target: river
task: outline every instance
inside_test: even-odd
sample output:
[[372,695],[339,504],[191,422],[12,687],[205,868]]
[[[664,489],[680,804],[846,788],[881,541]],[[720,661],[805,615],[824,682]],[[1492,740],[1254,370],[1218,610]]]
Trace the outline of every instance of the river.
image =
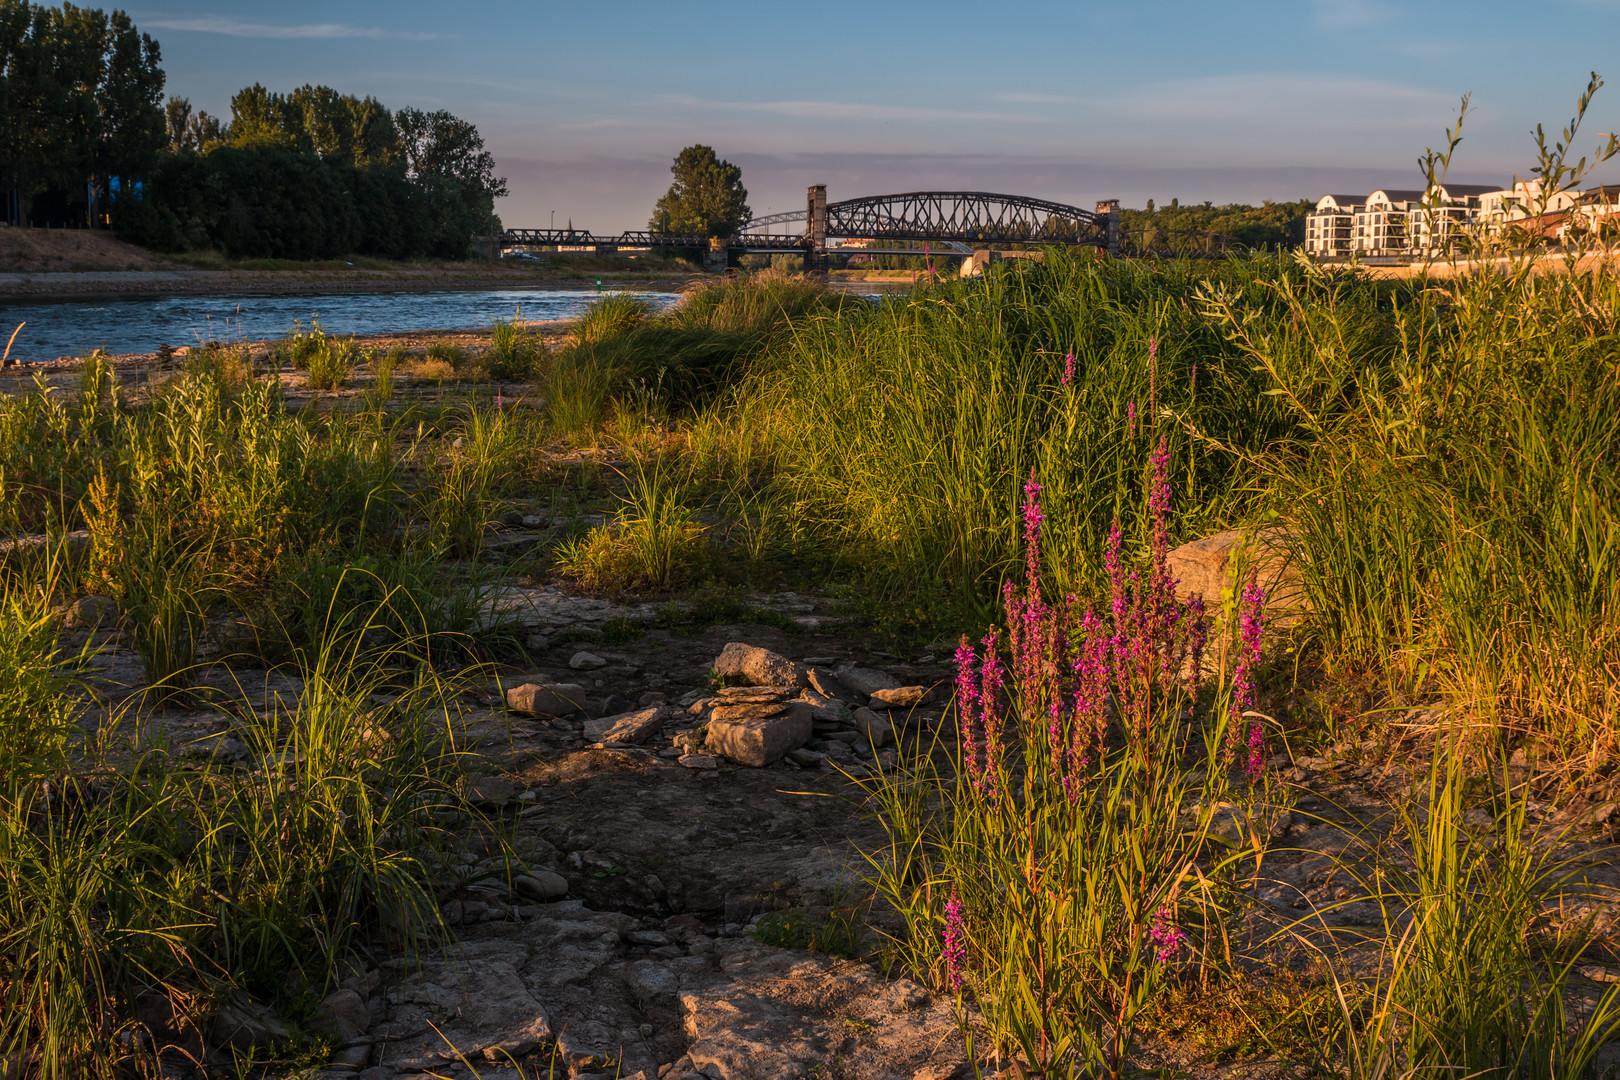
[[[498,319],[552,320],[576,317],[603,294],[594,290],[495,289],[487,290],[348,294],[176,296],[0,304],[0,348],[19,323],[25,323],[11,348],[10,360],[28,362],[82,356],[99,347],[112,355],[155,352],[161,344],[177,347],[213,340],[232,341],[269,339],[286,335],[296,320],[306,327],[316,318],[325,331],[339,335],[485,329]],[[678,293],[630,291],[660,308],[676,302]]]

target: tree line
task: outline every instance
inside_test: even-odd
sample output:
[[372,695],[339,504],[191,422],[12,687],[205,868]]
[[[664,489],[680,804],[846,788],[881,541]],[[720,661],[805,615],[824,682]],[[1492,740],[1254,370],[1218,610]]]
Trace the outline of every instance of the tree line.
[[193,109],[185,98],[170,99],[165,112],[167,147],[138,199],[119,199],[112,220],[122,238],[161,251],[215,248],[235,257],[332,258],[351,253],[389,258],[465,256],[472,236],[500,230],[492,202],[507,191],[475,126],[445,111],[390,110],[374,98],[341,94],[329,87],[306,85],[283,95],[255,83],[234,95],[228,122]]
[[1303,242],[1306,217],[1315,206],[1312,200],[1280,202],[1267,200],[1262,205],[1201,203],[1184,205],[1174,197],[1167,206],[1158,206],[1149,198],[1144,210],[1120,209],[1120,228],[1134,243],[1156,234],[1166,239],[1191,233],[1207,233],[1232,238],[1250,248],[1294,248]]
[[131,243],[167,251],[213,248],[235,257],[330,258],[352,253],[394,258],[465,256],[472,236],[499,229],[492,202],[507,191],[475,126],[445,111],[391,110],[372,97],[359,98],[309,84],[283,95],[255,83],[231,98],[229,119],[194,110],[185,98],[164,99],[165,78],[158,41],[139,31],[125,12],[0,0],[0,164],[7,221],[14,225],[110,226]]
[[6,175],[6,218],[10,224],[27,225],[38,215],[61,218],[70,202],[85,206],[81,224],[91,221],[94,207],[107,201],[114,178],[141,175],[155,166],[166,144],[162,104],[165,79],[158,42],[138,31],[126,13],[79,8],[67,3],[56,9],[18,0],[0,0],[0,155]]

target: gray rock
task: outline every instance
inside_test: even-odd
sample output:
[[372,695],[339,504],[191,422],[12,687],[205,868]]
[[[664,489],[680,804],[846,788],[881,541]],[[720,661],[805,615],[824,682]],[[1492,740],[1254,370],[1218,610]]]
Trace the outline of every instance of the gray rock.
[[809,706],[797,705],[782,713],[770,716],[753,716],[722,720],[711,718],[708,728],[707,747],[740,764],[756,767],[762,767],[805,745],[812,733],[813,723]]
[[868,708],[862,707],[854,710],[853,719],[856,730],[864,740],[880,747],[886,745],[895,735],[895,728],[888,713],[880,713]]
[[649,691],[643,693],[640,697],[638,703],[641,708],[664,705],[668,702],[667,695],[662,692],[654,691]]
[[627,699],[617,694],[611,694],[603,701],[599,716],[604,718],[618,716],[633,711]]
[[561,875],[548,870],[532,870],[527,874],[515,877],[512,883],[514,891],[524,898],[540,902],[547,902],[559,899],[566,895],[569,887],[566,879]]
[[835,674],[844,685],[859,694],[869,697],[878,691],[900,689],[902,684],[898,680],[884,671],[850,664],[841,666],[835,670]]
[[244,1051],[291,1039],[290,1029],[268,1007],[238,993],[215,1012],[211,1025],[212,1040],[216,1045]]
[[720,759],[716,756],[711,754],[687,754],[678,759],[678,764],[689,769],[712,770],[719,768]]
[[506,701],[508,708],[515,712],[538,716],[565,717],[584,711],[586,700],[584,688],[578,684],[531,681],[506,690]]
[[490,776],[476,779],[467,790],[467,801],[476,805],[503,805],[516,796],[516,784],[502,776]]
[[76,600],[68,605],[64,618],[64,625],[69,629],[90,629],[103,625],[111,625],[117,622],[120,612],[119,605],[113,598],[102,596],[87,595]]
[[518,970],[528,962],[528,950],[520,943],[505,941],[468,941],[440,959],[424,961],[416,971],[408,963],[389,964],[409,973],[389,989],[388,1000],[392,1008],[390,1018],[371,1032],[379,1041],[380,1063],[407,1074],[459,1062],[461,1055],[504,1061],[507,1054],[519,1058],[552,1038],[552,1027],[544,1008],[534,999]]
[[361,1071],[358,1075],[357,1080],[394,1080],[397,1074],[391,1069],[381,1066],[373,1066]]
[[840,700],[848,704],[859,704],[858,696],[836,676],[830,669],[818,666],[809,668],[808,681],[814,690],[828,698]]
[[341,989],[323,999],[317,1011],[318,1022],[334,1037],[344,1042],[351,1041],[363,1035],[370,1026],[371,1017],[364,1001],[354,990]]
[[788,759],[804,767],[818,767],[827,755],[818,751],[806,748],[800,748],[788,753]]
[[575,653],[569,662],[569,667],[574,670],[584,671],[598,669],[607,665],[607,661],[596,654],[585,651],[580,651]]
[[808,684],[808,673],[804,667],[768,650],[743,643],[730,642],[714,662],[714,670],[720,678],[753,686],[775,687],[780,686],[804,687]]
[[584,725],[584,736],[589,741],[640,744],[645,743],[660,731],[669,711],[660,705],[635,712],[588,721]]

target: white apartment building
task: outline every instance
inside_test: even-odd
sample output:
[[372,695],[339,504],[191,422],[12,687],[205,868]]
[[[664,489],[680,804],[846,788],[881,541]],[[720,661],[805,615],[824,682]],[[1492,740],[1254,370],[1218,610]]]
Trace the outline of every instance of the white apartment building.
[[1363,208],[1367,197],[1338,194],[1326,194],[1319,199],[1314,210],[1306,219],[1305,249],[1308,254],[1320,257],[1346,257],[1351,255],[1354,220],[1354,215]]
[[1433,205],[1426,204],[1424,189],[1381,189],[1364,196],[1333,194],[1321,196],[1306,223],[1305,252],[1316,257],[1429,257],[1450,250],[1463,237],[1477,233],[1498,234],[1514,228],[1538,232],[1545,238],[1563,240],[1578,232],[1620,239],[1620,186],[1606,186],[1580,191],[1559,191],[1543,199],[1540,181],[1515,178],[1511,186],[1448,184],[1438,187]]

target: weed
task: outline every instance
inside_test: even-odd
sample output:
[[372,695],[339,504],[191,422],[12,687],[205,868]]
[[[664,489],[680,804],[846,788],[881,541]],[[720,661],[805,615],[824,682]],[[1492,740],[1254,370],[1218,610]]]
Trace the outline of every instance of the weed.
[[562,572],[591,587],[646,585],[664,589],[693,579],[703,572],[710,556],[705,528],[694,520],[692,511],[683,501],[682,485],[671,475],[663,458],[655,458],[650,465],[637,459],[633,464],[633,473],[624,476],[631,489],[624,499],[626,507],[615,524],[595,529],[582,538],[562,544],[557,551],[557,565]]

